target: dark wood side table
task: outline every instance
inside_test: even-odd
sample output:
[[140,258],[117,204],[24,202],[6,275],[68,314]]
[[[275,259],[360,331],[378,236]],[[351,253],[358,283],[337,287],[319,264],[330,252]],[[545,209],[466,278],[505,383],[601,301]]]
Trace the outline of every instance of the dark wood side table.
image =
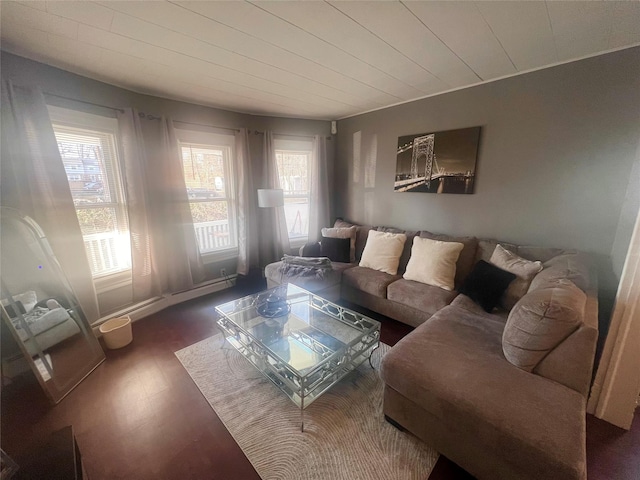
[[65,480],[88,479],[83,465],[80,452],[71,426],[67,426],[51,434],[45,442],[38,445],[17,460],[19,469],[12,479],[26,480],[47,479]]

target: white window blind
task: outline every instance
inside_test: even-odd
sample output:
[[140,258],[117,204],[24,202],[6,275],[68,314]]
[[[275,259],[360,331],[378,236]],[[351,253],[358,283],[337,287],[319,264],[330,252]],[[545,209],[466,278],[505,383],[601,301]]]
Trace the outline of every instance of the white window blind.
[[91,128],[93,115],[68,111],[55,113],[60,109],[54,109],[51,116],[55,135],[76,210],[88,259],[94,278],[122,272],[131,268],[131,251],[127,215],[120,175],[116,146],[115,123],[112,131]]

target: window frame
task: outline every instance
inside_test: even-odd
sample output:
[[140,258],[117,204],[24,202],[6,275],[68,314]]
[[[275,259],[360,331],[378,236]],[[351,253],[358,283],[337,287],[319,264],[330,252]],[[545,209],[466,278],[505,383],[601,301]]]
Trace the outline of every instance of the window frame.
[[235,173],[235,136],[228,132],[222,132],[212,128],[203,127],[197,130],[176,128],[180,158],[182,163],[182,147],[188,147],[210,149],[223,149],[224,190],[225,197],[202,199],[188,199],[189,203],[196,203],[227,202],[229,206],[229,230],[233,245],[224,249],[206,252],[200,252],[201,258],[204,264],[208,264],[236,258],[239,254],[238,221],[238,208]]
[[[77,215],[78,210],[88,210],[94,208],[114,208],[118,233],[126,236],[129,243],[129,251],[131,250],[129,230],[127,202],[124,187],[123,180],[117,119],[113,117],[104,116],[56,106],[47,105],[52,126],[55,134],[56,128],[64,129],[68,131],[78,130],[79,135],[85,132],[89,135],[93,132],[111,137],[113,143],[110,147],[113,152],[113,165],[104,173],[112,196],[111,202],[97,205],[73,205]],[[102,293],[131,283],[132,268],[131,266],[132,260],[130,257],[128,267],[96,274],[92,273],[92,277],[97,293]],[[88,252],[85,247],[85,254],[90,263]],[[68,179],[69,173],[65,171]]]
[[[313,141],[311,140],[287,137],[276,137],[274,143],[274,149],[276,157],[276,166],[278,163],[278,153],[299,154],[305,154],[307,157],[307,183],[308,189],[306,195],[298,194],[288,194],[280,182],[280,173],[278,165],[278,178],[280,186],[283,190],[283,195],[286,201],[287,198],[306,198],[308,209],[310,216],[311,204],[312,175],[311,174],[313,150]],[[306,244],[309,240],[309,225],[307,222],[307,229],[306,236],[302,237],[294,237],[288,236],[291,249],[298,248]]]

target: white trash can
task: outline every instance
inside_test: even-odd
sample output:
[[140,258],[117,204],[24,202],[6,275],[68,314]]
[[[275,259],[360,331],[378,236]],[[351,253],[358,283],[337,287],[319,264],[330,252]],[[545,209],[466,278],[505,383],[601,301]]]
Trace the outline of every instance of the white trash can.
[[117,349],[125,346],[132,342],[132,333],[131,320],[129,316],[110,319],[103,324],[98,328],[103,337],[106,345],[108,349]]

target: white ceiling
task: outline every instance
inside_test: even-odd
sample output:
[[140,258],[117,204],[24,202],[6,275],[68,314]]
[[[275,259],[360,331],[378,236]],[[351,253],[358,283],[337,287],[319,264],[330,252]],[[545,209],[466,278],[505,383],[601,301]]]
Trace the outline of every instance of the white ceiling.
[[138,92],[254,114],[325,119],[335,119],[623,47],[640,44],[640,1],[521,1],[499,2],[488,1],[444,2],[418,1],[256,1],[252,2],[174,1],[106,1],[1,1],[1,46],[3,50]]

